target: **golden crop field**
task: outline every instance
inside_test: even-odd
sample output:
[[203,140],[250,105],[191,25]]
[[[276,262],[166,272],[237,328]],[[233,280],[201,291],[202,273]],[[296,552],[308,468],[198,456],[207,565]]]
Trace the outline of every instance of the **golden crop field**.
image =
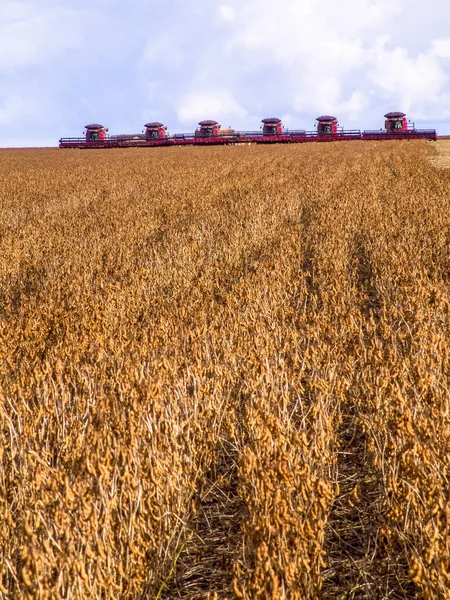
[[351,143],[229,147],[104,150],[3,150],[0,160],[0,599],[291,599],[450,599],[450,280],[450,175],[431,161],[445,142],[356,142]]

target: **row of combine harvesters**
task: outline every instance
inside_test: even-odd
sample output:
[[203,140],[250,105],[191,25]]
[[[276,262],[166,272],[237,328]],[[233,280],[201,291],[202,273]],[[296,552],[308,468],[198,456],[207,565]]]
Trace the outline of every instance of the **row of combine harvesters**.
[[385,115],[385,129],[371,131],[347,130],[340,127],[336,117],[328,115],[318,116],[315,131],[289,130],[284,128],[280,119],[274,117],[262,119],[263,125],[261,131],[236,131],[232,129],[221,129],[221,125],[216,120],[202,120],[194,133],[181,133],[169,134],[165,125],[159,122],[150,122],[145,125],[145,132],[141,134],[133,134],[109,135],[107,128],[99,124],[90,124],[85,127],[84,138],[60,138],[59,148],[110,148],[200,145],[250,144],[323,142],[361,140],[407,140],[416,139],[437,140],[435,129],[416,129],[403,112],[390,112]]

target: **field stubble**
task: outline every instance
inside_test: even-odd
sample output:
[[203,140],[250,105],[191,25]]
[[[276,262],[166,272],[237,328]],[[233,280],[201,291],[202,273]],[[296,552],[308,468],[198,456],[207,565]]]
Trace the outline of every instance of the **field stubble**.
[[430,148],[423,142],[355,143],[328,145],[91,151],[3,151],[0,167],[0,425],[0,598],[172,598],[373,599],[450,598],[450,472],[449,321],[450,220],[448,175],[429,163]]

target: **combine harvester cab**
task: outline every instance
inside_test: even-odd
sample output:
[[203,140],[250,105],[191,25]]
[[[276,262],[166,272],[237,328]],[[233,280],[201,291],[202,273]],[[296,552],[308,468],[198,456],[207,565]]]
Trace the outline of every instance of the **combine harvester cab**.
[[263,136],[279,136],[283,134],[282,128],[282,124],[281,119],[274,117],[266,118],[262,119],[263,127]]
[[437,140],[436,130],[432,129],[416,129],[414,123],[409,122],[406,117],[405,113],[401,112],[389,112],[385,114],[385,129],[377,131],[367,130],[363,132],[363,140],[372,141],[412,139],[420,139]]
[[167,139],[168,138],[167,133],[167,127],[162,124],[163,123],[157,122],[150,122],[145,124],[145,140],[148,141]]
[[89,124],[85,126],[84,138],[61,138],[59,141],[59,148],[100,148],[109,147],[114,144],[111,143],[107,136],[108,129],[102,125],[94,123],[95,124]]
[[211,119],[208,119],[199,123],[200,127],[194,131],[194,140],[188,138],[191,136],[183,136],[188,140],[184,143],[193,143],[196,145],[201,145],[203,144],[209,146],[230,144],[236,141],[236,133],[234,129],[221,129],[222,126],[218,122]]
[[340,128],[336,117],[331,115],[322,115],[316,118],[317,124],[315,133],[313,131],[314,141],[324,142],[333,141],[348,141],[361,139],[361,134],[360,130],[344,130],[341,126]]
[[167,127],[163,123],[157,122],[150,122],[145,124],[145,146],[169,146],[174,144],[174,140],[167,133]]
[[187,143],[193,143],[196,145],[225,145],[236,141],[236,134],[235,130],[230,128],[226,129],[221,129],[221,125],[215,120],[204,120],[199,122],[199,128],[195,130],[194,139],[189,141],[189,136],[183,136],[187,139]]
[[238,141],[242,143],[255,143],[259,144],[278,143],[288,143],[292,141],[291,136],[288,132],[284,131],[281,119],[276,117],[262,118],[263,127],[262,125],[262,131],[245,131],[237,132]]
[[102,125],[98,124],[90,124],[85,126],[85,138],[87,143],[95,142],[105,142],[107,139],[107,135],[108,129]]
[[317,117],[317,134],[320,138],[324,138],[326,136],[330,136],[337,135],[338,131],[338,122],[336,117],[329,115],[324,115]]
[[217,121],[213,120],[203,120],[198,123],[200,127],[195,130],[195,138],[214,138],[219,136],[219,130],[221,126]]
[[221,125],[217,121],[213,120],[204,120],[199,122],[199,128],[196,129],[194,135],[196,145],[197,144],[210,144],[219,143],[219,132]]
[[282,143],[291,142],[291,136],[284,131],[281,119],[276,117],[271,117],[262,119],[263,126],[262,131],[262,139],[257,139],[258,143]]

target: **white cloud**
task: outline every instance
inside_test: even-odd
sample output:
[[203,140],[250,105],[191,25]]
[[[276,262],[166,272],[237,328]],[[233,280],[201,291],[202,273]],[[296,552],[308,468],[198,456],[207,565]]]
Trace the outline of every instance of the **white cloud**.
[[2,7],[0,14],[0,70],[13,70],[34,67],[41,64],[45,61],[58,58],[68,50],[74,50],[83,44],[84,36],[84,26],[85,12],[61,6],[44,6],[40,8],[35,4],[24,2],[8,3]]
[[349,98],[337,106],[337,111],[341,114],[346,115],[351,122],[356,122],[367,109],[369,106],[369,99],[367,95],[363,92],[358,90],[353,92]]
[[189,92],[180,98],[176,107],[176,112],[180,123],[188,125],[203,119],[211,118],[224,120],[224,126],[226,120],[234,118],[241,118],[247,115],[246,110],[241,106],[237,102],[233,97],[226,89],[212,91],[206,90],[202,91],[198,90]]
[[431,52],[437,56],[441,58],[450,58],[450,38],[441,38],[433,41],[431,45]]
[[[151,61],[153,65],[174,66],[174,57],[185,58],[177,66],[185,72],[180,77],[172,103],[176,115],[181,123],[189,123],[194,116],[201,118],[207,113],[227,113],[238,120],[247,113],[260,111],[264,113],[281,112],[307,114],[341,110],[342,117],[354,121],[363,115],[368,106],[369,87],[374,88],[370,74],[377,64],[374,50],[379,32],[396,20],[401,13],[404,0],[342,0],[338,3],[331,0],[304,0],[300,3],[289,0],[229,0],[217,8],[219,20],[215,29],[207,11],[185,36],[178,28],[176,36],[170,32],[151,40]],[[186,53],[188,36],[192,43],[192,53]],[[220,28],[223,21],[228,23],[226,31]],[[148,61],[148,47],[143,59]],[[207,0],[199,3],[206,9]]]
[[438,103],[448,81],[448,78],[437,57],[432,53],[422,53],[414,57],[410,56],[405,48],[398,47],[391,50],[381,49],[377,52],[369,72],[369,76],[373,84],[377,86],[386,96],[396,102],[400,108],[406,112],[413,110],[423,113],[428,112],[425,107]]
[[235,10],[232,6],[226,5],[221,5],[218,10],[219,16],[223,21],[233,21],[235,18],[236,14]]
[[[410,11],[404,0],[304,0],[298,3],[291,0],[228,0],[226,9],[233,9],[236,16],[226,34],[214,44],[213,39],[207,57],[199,55],[192,64],[191,81],[223,86],[240,109],[237,113],[260,111],[267,114],[277,110],[298,120],[323,112],[335,112],[345,126],[345,120],[362,127],[382,124],[385,110],[413,111],[425,119],[446,114],[442,104],[446,91],[450,93],[446,69],[441,60],[450,56],[450,38],[427,39],[432,28],[422,29],[414,21],[414,11]],[[399,23],[405,28],[414,28],[417,46],[395,44]],[[195,112],[190,102],[188,110],[176,103],[177,114],[181,119]],[[440,0],[430,0],[429,12],[433,13],[433,6],[441,4]],[[197,101],[196,105],[199,110],[203,104]]]

